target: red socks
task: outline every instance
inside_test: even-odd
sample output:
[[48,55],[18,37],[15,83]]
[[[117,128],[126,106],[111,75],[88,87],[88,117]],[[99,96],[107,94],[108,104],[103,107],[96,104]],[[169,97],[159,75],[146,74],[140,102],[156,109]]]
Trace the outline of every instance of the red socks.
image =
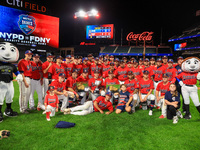
[[46,112],[46,118],[49,119],[50,117],[50,113],[52,112]]

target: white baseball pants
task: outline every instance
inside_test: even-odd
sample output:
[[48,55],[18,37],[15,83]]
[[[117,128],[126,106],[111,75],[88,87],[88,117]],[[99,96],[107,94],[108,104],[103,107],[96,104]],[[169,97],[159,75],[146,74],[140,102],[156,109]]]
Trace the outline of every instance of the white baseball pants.
[[74,107],[70,108],[71,112],[70,114],[77,115],[85,115],[89,114],[93,112],[93,101],[88,101],[86,102],[82,105],[81,105]]
[[43,111],[44,109],[46,113],[47,112],[51,112],[50,117],[51,117],[55,116],[56,108],[57,107],[53,107],[49,105],[47,105],[47,109],[45,110],[45,105],[41,104],[39,106]]

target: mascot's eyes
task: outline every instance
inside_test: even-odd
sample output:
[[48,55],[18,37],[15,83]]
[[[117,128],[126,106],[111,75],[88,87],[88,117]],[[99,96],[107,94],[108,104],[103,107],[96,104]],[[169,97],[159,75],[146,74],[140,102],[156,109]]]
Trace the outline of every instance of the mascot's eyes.
[[194,64],[198,64],[198,60],[196,60],[195,59]]
[[187,60],[186,63],[189,64],[190,64],[190,60]]
[[11,48],[11,52],[15,52],[17,50],[15,48]]
[[6,50],[6,47],[4,46],[0,46],[0,50]]

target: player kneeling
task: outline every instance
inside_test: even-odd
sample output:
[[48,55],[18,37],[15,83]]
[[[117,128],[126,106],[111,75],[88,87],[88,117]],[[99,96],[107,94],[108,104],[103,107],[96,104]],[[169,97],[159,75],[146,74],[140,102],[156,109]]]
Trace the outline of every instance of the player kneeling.
[[147,109],[147,105],[148,107],[150,104],[150,109],[149,113],[150,117],[152,115],[155,102],[155,97],[152,93],[153,89],[154,89],[154,85],[152,80],[150,79],[149,78],[149,71],[145,70],[143,73],[143,77],[139,82],[139,96],[140,100],[143,110]]
[[42,110],[46,110],[42,113],[45,114],[46,112],[46,117],[47,121],[50,121],[50,115],[51,117],[55,116],[55,112],[58,112],[58,106],[59,102],[58,97],[56,94],[54,94],[55,87],[53,86],[49,86],[49,90],[48,88],[49,94],[47,94],[44,101],[44,105],[40,103],[39,104],[39,105]]
[[105,97],[101,96],[100,96],[93,101],[88,101],[86,102],[82,105],[71,108],[65,109],[64,114],[82,115],[86,115],[91,113],[94,112],[100,112],[101,114],[105,113],[102,111],[107,109],[110,111],[106,112],[107,115],[113,112],[113,106],[111,102],[110,103],[111,96],[112,98],[112,94],[111,92],[107,92]]
[[128,112],[130,114],[132,113],[132,109],[133,105],[131,103],[133,99],[134,96],[134,100],[137,100],[137,96],[135,93],[132,97],[131,95],[127,90],[127,88],[125,84],[123,84],[120,86],[121,92],[119,94],[119,102],[117,106],[116,113],[117,114],[118,114],[124,111]]

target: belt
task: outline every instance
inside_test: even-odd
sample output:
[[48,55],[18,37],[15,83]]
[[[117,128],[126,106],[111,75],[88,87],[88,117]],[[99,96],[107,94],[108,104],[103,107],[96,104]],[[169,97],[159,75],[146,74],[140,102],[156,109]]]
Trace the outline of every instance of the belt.
[[153,81],[157,83],[161,81]]
[[24,76],[29,78],[31,77],[29,76]]
[[186,86],[193,87],[195,85],[191,85],[185,84]]

